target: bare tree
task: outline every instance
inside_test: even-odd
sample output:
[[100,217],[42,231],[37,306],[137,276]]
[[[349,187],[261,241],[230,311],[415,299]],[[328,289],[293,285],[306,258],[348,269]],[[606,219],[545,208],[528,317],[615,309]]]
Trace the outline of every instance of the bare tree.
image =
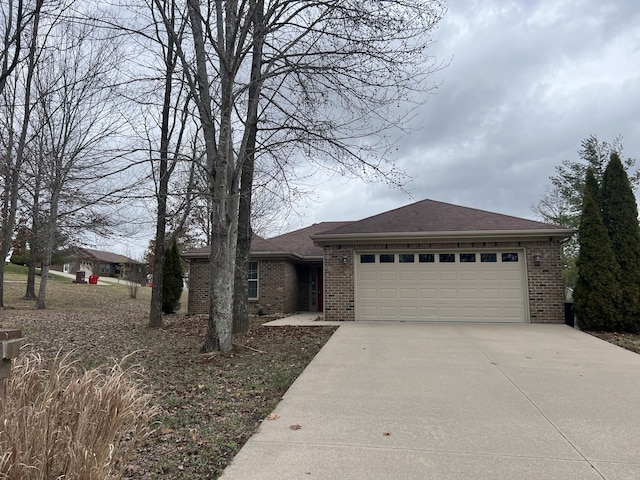
[[[0,280],[4,278],[5,264],[4,260],[9,252],[14,231],[20,190],[20,182],[25,153],[32,105],[31,89],[37,58],[41,12],[45,0],[37,0],[26,9],[23,1],[19,0],[1,4],[8,9],[4,13],[3,35],[2,70],[0,74],[0,93],[5,100],[5,122],[3,126],[2,177],[3,182],[2,203],[2,244],[0,248]],[[4,307],[3,282],[0,281],[0,307]],[[22,48],[24,40],[27,45],[26,56],[21,65],[20,57],[25,53]],[[10,83],[12,88],[7,88]]]
[[43,220],[38,233],[42,240],[42,258],[41,279],[36,308],[45,308],[47,277],[57,240],[69,217],[75,226],[79,210],[90,219],[95,220],[102,215],[90,212],[102,192],[98,184],[111,174],[114,163],[108,153],[108,142],[117,134],[120,118],[110,113],[114,98],[111,75],[118,62],[117,44],[101,39],[90,25],[61,20],[52,30],[55,41],[44,49],[40,57],[35,75],[36,107],[34,111],[34,127],[37,131],[42,147],[38,149],[37,168],[43,173],[39,207]]
[[[401,181],[400,175],[386,157],[389,145],[384,133],[388,127],[401,125],[411,111],[404,108],[418,100],[414,93],[424,93],[435,86],[427,84],[428,76],[441,67],[427,55],[431,32],[445,11],[441,2],[397,0],[387,2],[346,0],[301,2],[286,0],[207,1],[187,0],[187,16],[191,32],[190,42],[180,41],[168,18],[163,16],[167,30],[173,35],[198,114],[204,140],[212,210],[211,221],[211,306],[208,331],[203,350],[219,349],[228,352],[231,348],[235,272],[239,263],[244,263],[250,237],[249,216],[241,208],[250,210],[255,162],[259,157],[266,169],[269,162],[273,171],[288,172],[292,165],[282,165],[281,159],[305,159],[313,164],[346,174],[382,179],[395,184]],[[246,283],[242,274],[236,280]]]

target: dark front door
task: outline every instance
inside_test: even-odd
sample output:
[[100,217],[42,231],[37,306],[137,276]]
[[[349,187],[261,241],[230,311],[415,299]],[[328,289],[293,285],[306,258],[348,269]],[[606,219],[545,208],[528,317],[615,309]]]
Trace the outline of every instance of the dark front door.
[[310,301],[309,310],[321,312],[323,311],[323,273],[322,266],[314,266],[309,269],[310,279],[309,283],[310,287]]

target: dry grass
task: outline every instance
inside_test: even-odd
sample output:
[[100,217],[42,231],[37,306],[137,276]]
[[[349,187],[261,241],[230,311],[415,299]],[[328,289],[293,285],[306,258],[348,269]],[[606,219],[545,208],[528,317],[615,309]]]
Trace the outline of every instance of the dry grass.
[[46,480],[58,478],[84,480],[121,479],[128,459],[135,448],[150,432],[150,420],[159,410],[149,405],[150,397],[142,393],[138,383],[133,380],[132,371],[125,371],[118,362],[110,368],[85,370],[70,360],[68,355],[56,357],[49,368],[45,368],[43,359],[36,353],[21,356],[15,363],[13,374],[7,381],[5,396],[0,406],[0,416],[3,420],[0,436],[0,478],[10,480]]
[[[333,327],[266,327],[259,325],[269,318],[254,318],[250,333],[234,337],[234,351],[229,354],[208,356],[199,354],[208,322],[205,316],[165,315],[165,328],[152,330],[148,326],[150,288],[141,288],[136,299],[131,299],[126,285],[75,285],[67,280],[50,282],[48,310],[35,310],[33,302],[22,301],[26,285],[5,281],[5,311],[0,310],[1,322],[5,328],[20,328],[26,340],[22,355],[34,352],[50,363],[59,351],[67,353],[83,367],[89,369],[119,360],[126,365],[134,363],[142,366],[139,387],[152,396],[151,402],[162,409],[154,421],[160,425],[121,464],[126,463],[124,480],[204,480],[217,478],[239,449],[280,400],[286,390],[333,333]],[[187,305],[186,293],[181,305]]]

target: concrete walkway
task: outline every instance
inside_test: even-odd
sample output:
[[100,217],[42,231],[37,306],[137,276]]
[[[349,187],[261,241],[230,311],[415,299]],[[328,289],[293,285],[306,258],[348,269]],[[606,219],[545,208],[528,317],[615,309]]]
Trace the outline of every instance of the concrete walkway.
[[473,325],[472,324],[344,323],[288,391],[272,415],[242,449],[220,479],[224,480],[377,479],[383,480],[466,479],[633,480],[640,478],[640,356],[563,325]]

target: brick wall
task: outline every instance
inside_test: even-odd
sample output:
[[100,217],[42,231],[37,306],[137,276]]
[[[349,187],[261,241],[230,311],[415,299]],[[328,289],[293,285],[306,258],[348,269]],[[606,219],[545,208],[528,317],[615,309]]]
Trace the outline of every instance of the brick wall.
[[[529,301],[530,319],[532,323],[564,323],[564,310],[565,292],[562,279],[561,245],[557,242],[532,242],[527,245],[527,253],[526,257],[528,278]],[[534,254],[541,254],[541,265],[535,265]]]
[[208,259],[191,259],[189,269],[189,279],[188,302],[187,314],[208,314],[209,310],[210,278],[209,280],[210,268],[210,264]]
[[[564,304],[565,294],[562,282],[561,261],[561,244],[556,241],[540,242],[485,242],[410,244],[365,244],[346,246],[324,246],[325,312],[325,320],[351,321],[355,320],[355,309],[354,252],[363,251],[399,250],[403,251],[420,250],[438,250],[445,249],[455,251],[471,248],[475,250],[502,248],[525,248],[526,265],[528,284],[530,322],[535,323],[564,323]],[[541,265],[535,265],[534,254],[541,254]],[[346,264],[342,261],[346,257]]]
[[354,247],[328,246],[324,246],[324,316],[325,320],[330,320],[351,321],[355,320],[355,302],[354,259]]
[[[259,260],[258,275],[258,299],[249,301],[250,313],[256,313],[261,310],[264,314],[279,313],[288,313],[297,311],[298,303],[298,275],[295,265],[285,260]],[[208,259],[191,259],[190,264],[190,274],[188,300],[188,314],[205,314],[209,313],[210,265]]]

